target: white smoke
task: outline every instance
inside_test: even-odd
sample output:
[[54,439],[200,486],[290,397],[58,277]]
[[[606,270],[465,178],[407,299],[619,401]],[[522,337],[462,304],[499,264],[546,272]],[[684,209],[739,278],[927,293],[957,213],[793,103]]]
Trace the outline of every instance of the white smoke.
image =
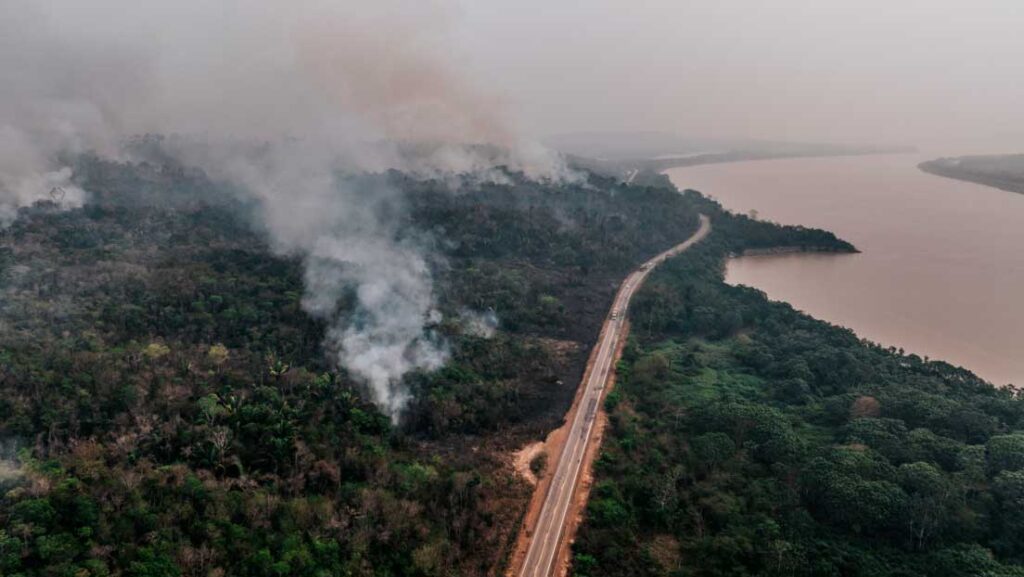
[[[406,214],[402,194],[378,178],[370,179],[344,176],[334,168],[346,162],[332,158],[330,150],[312,141],[292,141],[262,145],[255,153],[250,148],[177,142],[168,147],[176,156],[203,167],[212,177],[232,181],[259,201],[263,225],[267,228],[274,249],[283,254],[295,254],[303,257],[305,293],[301,305],[311,316],[328,321],[327,347],[336,357],[339,365],[367,384],[374,401],[396,422],[409,396],[401,386],[403,376],[411,370],[433,370],[442,366],[449,354],[445,345],[428,327],[441,319],[435,308],[432,278],[421,237],[403,236],[399,226]],[[351,294],[354,306],[351,315],[339,313],[339,303]]]
[[15,440],[0,438],[0,489],[4,488],[4,486],[18,481],[24,477],[25,471],[21,466],[17,459],[18,444]]
[[499,326],[499,320],[493,309],[482,312],[466,309],[462,309],[460,313],[462,329],[466,334],[482,338],[489,339],[494,336]]
[[[445,40],[452,4],[435,0],[301,0],[285,3],[268,0],[185,0],[161,4],[116,0],[55,0],[42,4],[26,0],[0,0],[0,223],[14,218],[17,208],[58,195],[65,206],[80,206],[86,197],[64,159],[86,150],[110,157],[120,154],[118,144],[130,136],[148,133],[185,135],[167,146],[185,164],[201,167],[213,178],[230,182],[257,199],[274,249],[305,258],[305,311],[330,323],[326,344],[349,373],[368,384],[375,402],[396,420],[408,397],[400,382],[410,370],[432,370],[444,364],[448,352],[430,328],[438,322],[426,244],[398,228],[403,214],[400,196],[385,186],[369,187],[342,174],[398,168],[427,178],[468,172],[485,179],[505,178],[498,164],[536,179],[561,180],[574,177],[559,157],[528,143],[503,122],[496,99],[481,95],[459,72],[456,50]],[[427,154],[408,154],[398,143],[429,143]],[[353,314],[339,314],[338,301],[352,295]]]
[[[350,239],[332,238],[319,243],[310,260],[306,277],[310,287],[325,289],[327,293],[340,284],[335,280],[340,278],[348,285],[356,285],[356,314],[346,324],[334,326],[327,337],[337,347],[342,365],[368,381],[376,402],[396,419],[409,396],[401,385],[401,377],[411,370],[433,370],[441,367],[449,355],[444,343],[424,328],[425,323],[440,322],[440,313],[435,310],[428,267],[418,251],[373,239],[357,238]],[[324,313],[322,294],[312,290],[304,305],[314,314]]]

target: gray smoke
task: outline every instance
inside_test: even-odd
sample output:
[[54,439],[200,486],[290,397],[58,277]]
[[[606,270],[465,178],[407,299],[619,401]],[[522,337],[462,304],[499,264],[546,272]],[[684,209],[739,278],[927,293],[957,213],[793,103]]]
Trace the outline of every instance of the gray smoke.
[[496,313],[491,309],[481,312],[468,309],[464,309],[460,311],[460,319],[463,331],[469,335],[482,338],[489,339],[495,335],[500,323]]
[[347,323],[334,326],[327,337],[338,351],[343,365],[369,382],[376,402],[396,417],[409,396],[400,385],[402,376],[413,369],[432,370],[443,365],[448,355],[445,344],[424,330],[424,323],[440,321],[440,314],[435,310],[428,267],[416,248],[397,246],[376,239],[360,237],[348,239],[336,238],[326,239],[315,248],[305,275],[312,291],[304,304],[311,313],[323,317],[329,309],[321,308],[323,296],[339,285],[338,278],[346,285],[356,285],[356,316]]
[[[185,135],[169,148],[182,162],[203,168],[211,177],[232,183],[257,200],[275,251],[304,257],[306,289],[302,304],[308,313],[331,323],[326,345],[352,375],[368,384],[375,401],[396,420],[408,397],[400,382],[410,370],[432,370],[445,363],[447,348],[430,329],[438,321],[426,242],[396,228],[403,212],[400,195],[384,186],[370,188],[344,175],[396,167],[427,178],[472,172],[479,178],[501,178],[492,168],[502,163],[533,178],[562,180],[573,176],[558,157],[524,141],[502,119],[499,102],[480,93],[460,73],[455,49],[447,44],[451,5],[430,0],[388,0],[368,2],[302,0],[285,4],[268,0],[183,0],[158,6],[125,0],[54,0],[41,7],[27,0],[0,0],[0,219],[11,219],[17,208],[47,197],[56,186],[64,190],[63,204],[79,206],[88,193],[74,186],[67,158],[84,151],[120,156],[118,144],[134,134],[155,133]],[[425,154],[408,154],[395,142],[431,143]],[[339,314],[338,302],[351,296],[353,314]],[[465,144],[497,144],[488,155]]]
[[[114,105],[118,99],[111,93],[102,94],[104,87],[92,84],[97,62],[95,54],[101,47],[90,47],[75,57],[74,48],[58,37],[49,35],[43,18],[22,3],[3,0],[0,4],[0,226],[7,226],[15,217],[18,209],[42,200],[54,200],[70,207],[81,206],[86,193],[71,183],[72,170],[57,159],[58,152],[80,152],[86,149],[107,149],[105,140],[110,134],[103,108],[108,104]],[[42,33],[42,40],[30,37],[34,32]],[[116,60],[111,54],[111,59],[101,58],[113,65]],[[99,98],[91,99],[85,96],[94,92]]]

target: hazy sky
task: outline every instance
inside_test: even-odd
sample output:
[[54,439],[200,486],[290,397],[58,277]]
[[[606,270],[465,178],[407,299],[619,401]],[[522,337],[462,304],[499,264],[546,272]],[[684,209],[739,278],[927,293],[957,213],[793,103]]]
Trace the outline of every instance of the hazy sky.
[[517,0],[465,0],[454,18],[454,57],[477,70],[485,86],[505,98],[507,107],[533,133],[612,129],[674,130],[696,135],[782,139],[906,143],[943,147],[994,141],[1024,142],[1024,3],[1019,0],[719,0],[698,2],[681,0]]
[[[37,108],[42,96],[76,103],[58,110],[98,109],[107,134],[146,130],[208,130],[211,124],[242,134],[322,132],[370,137],[510,142],[567,131],[662,130],[698,137],[913,144],[949,154],[985,146],[1024,149],[1024,0],[381,0],[182,0],[161,3],[124,0],[0,0],[0,111],[24,126],[25,108]],[[94,135],[103,131],[87,130],[77,117],[74,130]],[[39,118],[56,114],[51,105]]]

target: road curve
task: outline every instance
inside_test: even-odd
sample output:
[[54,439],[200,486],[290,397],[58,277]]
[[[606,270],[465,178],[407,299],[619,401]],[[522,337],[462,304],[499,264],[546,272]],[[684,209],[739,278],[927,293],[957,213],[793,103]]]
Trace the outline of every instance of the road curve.
[[533,530],[527,532],[529,543],[518,577],[549,577],[553,575],[565,532],[567,517],[584,463],[584,458],[595,434],[594,426],[598,405],[601,401],[605,387],[613,373],[613,365],[618,344],[626,335],[625,314],[631,298],[653,268],[668,258],[686,250],[706,237],[711,231],[710,219],[700,214],[700,227],[689,239],[649,260],[626,277],[619,289],[596,346],[592,351],[592,365],[581,384],[583,388],[564,447],[553,467],[554,475]]

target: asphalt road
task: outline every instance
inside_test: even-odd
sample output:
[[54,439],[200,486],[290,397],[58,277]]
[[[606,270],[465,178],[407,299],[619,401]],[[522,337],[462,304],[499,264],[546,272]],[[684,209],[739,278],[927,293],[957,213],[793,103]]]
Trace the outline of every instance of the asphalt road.
[[707,236],[711,229],[710,220],[701,214],[699,229],[686,241],[652,258],[628,276],[620,287],[605,323],[598,343],[592,354],[595,358],[583,383],[584,390],[563,449],[554,467],[554,476],[547,493],[536,525],[533,529],[524,562],[519,574],[522,577],[550,577],[554,572],[566,526],[566,520],[579,479],[587,449],[593,439],[595,417],[606,386],[613,371],[613,363],[618,342],[625,336],[626,310],[635,291],[643,282],[652,269],[667,258],[686,250]]

